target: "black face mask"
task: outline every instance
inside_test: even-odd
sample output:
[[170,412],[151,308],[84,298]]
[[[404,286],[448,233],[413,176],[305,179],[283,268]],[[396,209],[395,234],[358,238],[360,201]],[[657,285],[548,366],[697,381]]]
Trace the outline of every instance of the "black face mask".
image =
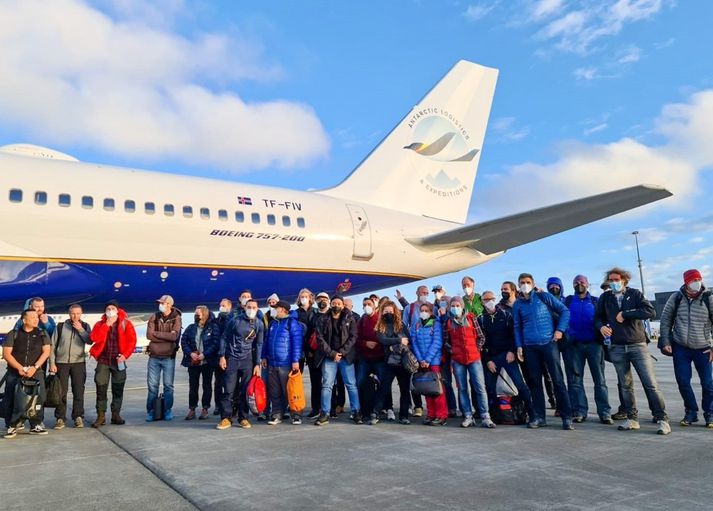
[[382,315],[385,321],[390,323],[393,322],[394,318],[394,314],[392,313],[386,313]]
[[509,300],[510,298],[511,293],[507,291],[505,291],[501,293],[502,298],[505,300]]
[[574,288],[575,292],[578,293],[584,293],[586,290],[586,286],[582,285],[575,285]]
[[343,309],[337,306],[332,306],[331,308],[331,312],[335,314],[340,314]]
[[323,310],[327,308],[329,304],[323,301],[319,301],[317,305],[320,310]]

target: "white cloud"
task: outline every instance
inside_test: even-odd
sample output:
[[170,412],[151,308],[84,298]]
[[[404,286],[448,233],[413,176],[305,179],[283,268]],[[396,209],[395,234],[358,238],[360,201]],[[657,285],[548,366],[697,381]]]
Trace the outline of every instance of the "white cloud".
[[689,242],[697,244],[702,243],[706,240],[704,239],[706,238],[698,236],[700,237],[695,237],[690,239]]
[[625,49],[617,60],[617,64],[625,64],[637,62],[640,60],[642,52],[640,48],[635,46],[630,47]]
[[553,15],[562,9],[564,6],[563,0],[536,0],[530,4],[530,11],[534,19],[541,20]]
[[[145,161],[161,159],[205,164],[232,171],[271,166],[295,167],[326,155],[329,145],[327,135],[311,107],[284,99],[248,103],[229,88],[244,80],[270,81],[282,78],[285,72],[265,57],[261,45],[238,36],[221,33],[200,34],[190,38],[175,33],[149,17],[141,24],[135,18],[149,8],[136,1],[114,0],[111,5],[122,13],[118,20],[78,0],[58,0],[48,3],[35,0],[13,0],[0,3],[0,109],[3,113],[0,125],[11,126],[36,143],[91,147],[110,153]],[[163,0],[155,6],[173,6],[172,17],[183,4],[179,1]]]
[[593,80],[600,77],[597,67],[581,67],[576,69],[573,73],[575,77],[580,80],[584,80],[588,81]]
[[513,142],[521,140],[528,136],[530,132],[529,126],[517,126],[515,117],[502,117],[500,118],[493,119],[490,124],[490,128],[496,135],[496,142]]
[[495,0],[491,1],[482,1],[478,3],[469,5],[466,10],[463,14],[468,20],[473,21],[477,21],[487,16],[498,4],[500,0]]
[[584,135],[588,136],[595,133],[605,130],[609,127],[607,123],[601,123],[585,130]]

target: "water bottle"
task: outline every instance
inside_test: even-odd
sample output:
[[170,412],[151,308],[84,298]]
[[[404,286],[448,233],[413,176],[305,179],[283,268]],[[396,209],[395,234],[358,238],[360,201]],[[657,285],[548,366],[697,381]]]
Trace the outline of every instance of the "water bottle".
[[117,362],[117,367],[119,371],[125,371],[126,369],[126,363],[123,361]]
[[[603,345],[607,347],[611,346],[611,336],[605,336],[603,340]],[[610,328],[610,325],[609,324],[605,325],[609,328]]]

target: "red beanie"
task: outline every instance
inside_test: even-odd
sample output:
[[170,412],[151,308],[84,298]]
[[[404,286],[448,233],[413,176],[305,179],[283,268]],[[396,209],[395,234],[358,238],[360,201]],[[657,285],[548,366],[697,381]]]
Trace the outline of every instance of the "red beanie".
[[702,276],[700,272],[699,271],[695,269],[691,269],[684,272],[683,275],[684,284],[687,285],[691,282],[695,280],[702,280]]

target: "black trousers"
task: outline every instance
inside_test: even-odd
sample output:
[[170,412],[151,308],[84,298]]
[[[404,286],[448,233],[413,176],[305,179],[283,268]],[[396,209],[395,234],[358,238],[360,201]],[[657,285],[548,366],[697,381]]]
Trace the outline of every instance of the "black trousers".
[[201,403],[203,408],[208,409],[210,406],[213,392],[212,383],[214,368],[207,364],[202,365],[192,366],[188,366],[189,386],[189,408],[194,409],[197,407],[199,386],[202,386],[202,394]]
[[407,419],[409,416],[409,407],[411,403],[410,383],[412,375],[400,366],[393,366],[386,364],[383,371],[383,379],[381,383],[379,394],[377,397],[374,408],[376,410],[383,410],[387,395],[391,394],[393,380],[396,379],[398,383],[400,394],[399,419]]
[[127,375],[126,370],[120,371],[115,367],[99,363],[96,367],[94,379],[96,386],[97,397],[96,398],[96,408],[98,413],[105,413],[107,409],[108,398],[107,391],[111,380],[111,390],[112,394],[111,411],[116,413],[120,412],[122,406],[124,389]]
[[56,363],[57,369],[57,375],[60,382],[62,394],[61,404],[55,408],[55,418],[66,421],[67,403],[67,398],[69,387],[69,381],[71,377],[71,384],[73,397],[72,404],[72,418],[73,420],[79,417],[84,417],[84,398],[86,378],[86,362],[78,362],[76,363]]
[[321,383],[322,373],[321,368],[315,365],[314,356],[308,357],[306,361],[309,373],[310,381],[310,404],[312,412],[319,412],[321,408]]

